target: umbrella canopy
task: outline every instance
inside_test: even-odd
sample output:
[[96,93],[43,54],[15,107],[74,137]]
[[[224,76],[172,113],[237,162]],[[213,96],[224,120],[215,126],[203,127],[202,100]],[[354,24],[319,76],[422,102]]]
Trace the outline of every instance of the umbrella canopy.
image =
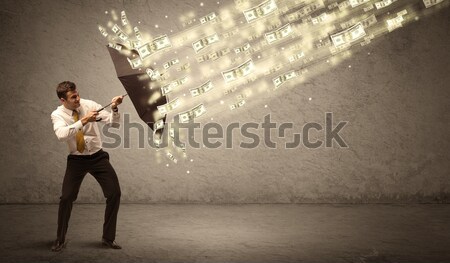
[[[156,107],[167,103],[167,97],[162,95],[160,87],[157,81],[152,81],[148,75],[143,71],[145,70],[133,69],[127,59],[128,58],[124,51],[130,52],[138,57],[138,53],[134,50],[130,50],[121,44],[122,50],[120,51],[108,46],[108,50],[110,54],[118,77],[124,87],[132,102],[140,118],[152,129],[155,122],[161,119],[165,122],[166,116],[162,116]],[[160,137],[163,132],[163,128],[155,131],[158,135]]]

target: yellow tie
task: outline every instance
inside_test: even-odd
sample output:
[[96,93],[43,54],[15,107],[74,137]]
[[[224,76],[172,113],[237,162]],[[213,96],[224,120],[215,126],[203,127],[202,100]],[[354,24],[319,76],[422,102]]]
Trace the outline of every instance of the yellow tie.
[[[83,131],[81,130],[79,130],[76,135],[76,139],[77,149],[80,153],[84,152],[85,146]],[[79,116],[77,111],[74,110],[73,113],[73,117],[75,122],[77,122],[79,120]]]

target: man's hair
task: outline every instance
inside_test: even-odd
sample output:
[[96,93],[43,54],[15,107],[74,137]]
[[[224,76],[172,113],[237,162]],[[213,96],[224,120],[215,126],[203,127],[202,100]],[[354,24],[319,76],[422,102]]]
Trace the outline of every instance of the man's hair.
[[56,89],[56,91],[58,98],[68,99],[67,98],[67,92],[76,90],[76,86],[75,83],[69,81],[66,81],[59,83]]

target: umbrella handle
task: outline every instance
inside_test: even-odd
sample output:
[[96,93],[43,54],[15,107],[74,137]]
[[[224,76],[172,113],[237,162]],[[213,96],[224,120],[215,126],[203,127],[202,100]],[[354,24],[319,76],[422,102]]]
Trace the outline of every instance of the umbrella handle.
[[[97,110],[97,112],[99,112],[110,106],[112,103],[113,102],[110,103],[103,107]],[[122,94],[122,98],[125,98],[123,97],[128,96],[128,94],[124,94],[123,96]]]

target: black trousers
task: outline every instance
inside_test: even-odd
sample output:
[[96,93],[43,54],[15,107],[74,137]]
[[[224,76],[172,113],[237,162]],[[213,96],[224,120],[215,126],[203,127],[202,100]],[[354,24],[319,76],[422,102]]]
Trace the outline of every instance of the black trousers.
[[73,203],[77,198],[81,184],[86,174],[91,173],[100,185],[106,200],[106,205],[103,228],[103,238],[111,241],[115,241],[117,218],[120,202],[121,192],[119,182],[115,171],[109,161],[109,153],[101,150],[92,155],[88,156],[69,155],[67,158],[67,166],[62,187],[62,194],[60,198],[58,217],[57,239],[64,243]]

